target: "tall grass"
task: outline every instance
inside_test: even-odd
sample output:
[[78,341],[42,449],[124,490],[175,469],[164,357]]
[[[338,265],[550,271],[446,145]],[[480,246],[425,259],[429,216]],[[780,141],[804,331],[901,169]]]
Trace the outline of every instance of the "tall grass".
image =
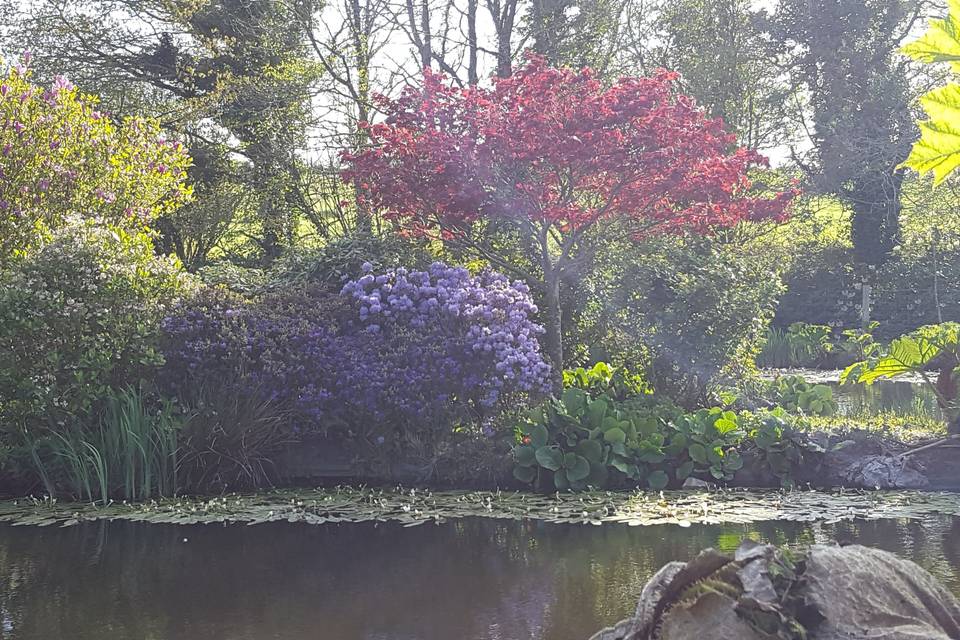
[[270,484],[273,473],[272,456],[284,445],[295,441],[290,428],[290,417],[286,409],[268,398],[262,389],[252,385],[239,394],[237,384],[221,380],[196,386],[186,401],[193,411],[191,418],[184,424],[181,436],[180,471],[182,485],[190,491],[219,492],[229,487],[240,488],[256,488]]
[[152,405],[141,390],[132,388],[116,392],[107,398],[101,415],[95,426],[76,425],[63,430],[52,431],[44,438],[31,443],[31,458],[48,493],[53,496],[65,491],[75,498],[104,503],[117,496],[130,501],[175,495],[177,488],[178,447],[177,435],[181,425],[170,404],[163,404],[158,408]]
[[769,368],[791,368],[813,366],[821,362],[830,352],[832,346],[829,342],[829,328],[818,325],[800,326],[800,323],[796,323],[786,330],[773,327],[768,329],[766,339],[756,360],[758,366]]

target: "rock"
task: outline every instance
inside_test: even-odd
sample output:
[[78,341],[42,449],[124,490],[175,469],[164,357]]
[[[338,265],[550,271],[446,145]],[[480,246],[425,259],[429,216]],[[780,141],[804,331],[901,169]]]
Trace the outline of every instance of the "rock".
[[818,545],[811,548],[807,556],[804,575],[806,597],[824,618],[813,637],[819,640],[842,640],[850,638],[872,638],[886,640],[948,640],[960,638],[960,604],[936,579],[913,563],[887,552],[860,546],[843,547]]
[[801,555],[746,540],[732,558],[708,548],[688,563],[669,562],[644,587],[634,616],[594,635],[591,640],[798,640],[851,640],[858,637],[878,640],[960,640],[960,602],[920,566],[888,552],[857,546],[814,545]]
[[873,455],[852,461],[841,473],[847,486],[853,486],[880,489],[924,489],[929,487],[929,482],[923,466],[913,457],[904,457],[897,455]]

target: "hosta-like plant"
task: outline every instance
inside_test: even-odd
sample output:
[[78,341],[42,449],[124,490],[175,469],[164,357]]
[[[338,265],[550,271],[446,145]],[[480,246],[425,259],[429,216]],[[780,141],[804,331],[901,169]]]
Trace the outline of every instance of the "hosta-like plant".
[[771,400],[784,409],[792,413],[801,412],[807,415],[828,416],[835,414],[838,408],[832,388],[824,384],[813,384],[808,382],[800,376],[780,376],[771,382],[769,386],[769,396]]
[[628,485],[662,489],[672,482],[679,483],[694,474],[719,480],[730,480],[743,463],[736,447],[745,435],[735,412],[716,408],[686,414],[671,404],[657,401],[649,394],[623,396],[614,374],[599,384],[588,373],[575,371],[564,376],[570,382],[587,382],[587,388],[567,387],[559,398],[529,412],[526,421],[518,427],[520,441],[514,451],[516,463],[514,474],[517,479],[546,489],[549,482],[556,490],[597,488],[613,485]]

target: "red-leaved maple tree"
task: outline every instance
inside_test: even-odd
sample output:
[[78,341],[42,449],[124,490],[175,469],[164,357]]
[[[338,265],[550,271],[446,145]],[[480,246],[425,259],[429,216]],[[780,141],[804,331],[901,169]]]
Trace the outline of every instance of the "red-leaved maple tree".
[[565,271],[589,258],[584,245],[590,234],[605,233],[637,239],[657,233],[706,233],[744,221],[783,220],[794,192],[753,195],[747,169],[766,160],[754,151],[738,148],[719,120],[709,118],[687,97],[674,92],[675,74],[664,70],[649,78],[627,77],[606,88],[589,70],[552,69],[542,58],[532,57],[511,77],[496,79],[493,89],[453,87],[440,75],[425,71],[423,88],[409,88],[396,100],[379,98],[387,119],[381,124],[366,125],[371,145],[360,153],[346,154],[344,176],[359,188],[364,205],[398,222],[406,230],[439,238],[481,256],[499,268],[522,277],[544,297],[545,351],[558,371],[562,366],[560,283]]

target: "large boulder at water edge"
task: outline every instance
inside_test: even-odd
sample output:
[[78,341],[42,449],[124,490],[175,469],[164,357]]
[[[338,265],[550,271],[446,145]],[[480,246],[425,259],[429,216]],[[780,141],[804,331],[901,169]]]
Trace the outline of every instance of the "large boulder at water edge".
[[669,562],[644,587],[634,616],[594,635],[590,640],[849,640],[869,638],[875,640],[960,640],[960,602],[924,569],[889,552],[858,546],[815,545],[800,553],[746,540],[731,557],[709,548],[689,562]]

